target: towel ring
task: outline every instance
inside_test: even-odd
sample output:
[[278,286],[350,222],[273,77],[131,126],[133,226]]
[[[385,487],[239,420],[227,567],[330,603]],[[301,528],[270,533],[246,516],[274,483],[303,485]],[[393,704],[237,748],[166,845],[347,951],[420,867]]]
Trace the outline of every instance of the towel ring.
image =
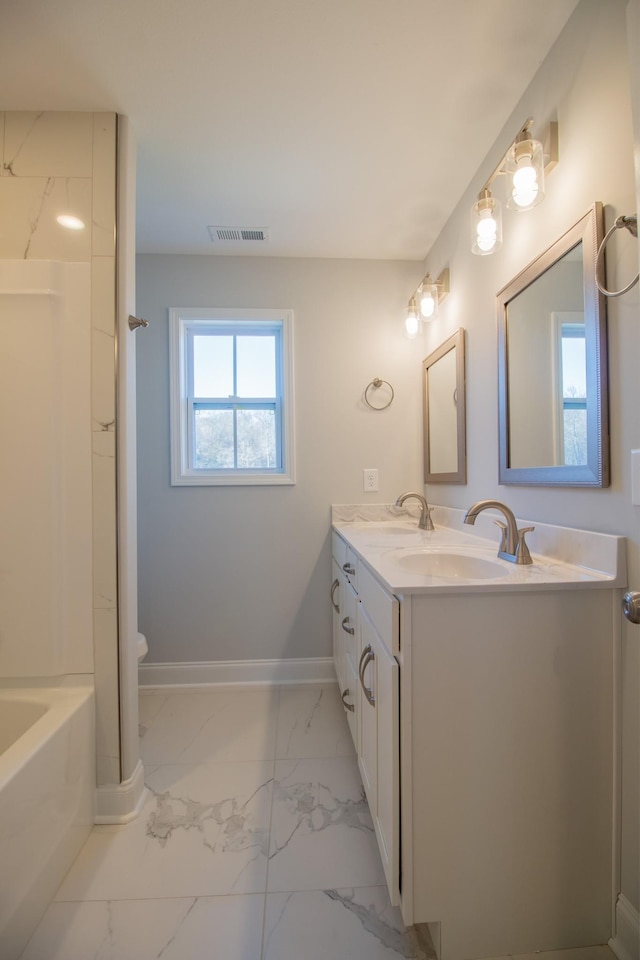
[[597,253],[595,269],[595,277],[597,286],[601,293],[608,297],[617,297],[622,295],[629,291],[638,281],[640,277],[640,273],[619,291],[608,291],[601,282],[599,278],[600,268],[602,261],[602,256],[607,242],[615,230],[625,228],[636,238],[638,234],[637,229],[637,215],[619,216],[604,237]]
[[[394,391],[392,385],[387,381],[376,377],[369,383],[364,392],[364,397],[365,401],[370,408],[374,410],[383,410],[390,406],[394,398]],[[384,385],[385,385],[390,389],[391,395],[388,401],[381,405],[372,404],[369,399],[368,394],[371,388],[377,389]]]

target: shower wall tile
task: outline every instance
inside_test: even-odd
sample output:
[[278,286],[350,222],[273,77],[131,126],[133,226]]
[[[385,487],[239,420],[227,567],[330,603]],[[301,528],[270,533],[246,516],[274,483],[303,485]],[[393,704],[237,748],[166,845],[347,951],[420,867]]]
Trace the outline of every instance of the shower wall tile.
[[[115,257],[93,257],[92,259],[91,273],[92,293],[91,320],[93,329],[109,335],[113,338],[115,326],[115,312],[116,308],[115,295],[116,290]],[[114,358],[112,354],[110,361],[110,367],[113,374]]]
[[[88,585],[93,618],[99,784],[120,783],[118,692],[118,662],[115,433],[115,350],[116,307],[115,296],[116,162],[116,115],[112,113],[54,112],[13,112],[0,114],[0,258],[90,262],[91,266],[91,424],[91,448],[92,488],[92,586]],[[73,213],[85,222],[85,230],[71,231],[58,225],[55,218],[62,213]]]
[[97,432],[115,429],[114,359],[114,333],[110,334],[94,327],[92,335],[92,429]]
[[2,211],[2,224],[0,228],[0,259],[47,259],[69,261],[89,261],[91,254],[91,235],[88,229],[74,231],[63,228],[56,221],[56,217],[62,212],[72,212],[87,224],[91,222],[91,180],[48,177],[0,177],[0,207]]
[[92,434],[93,470],[93,598],[94,610],[108,609],[114,610],[117,604],[116,545],[115,461],[115,434],[112,430]]
[[93,183],[92,252],[94,256],[115,256],[116,198],[116,165],[115,158],[116,136],[116,116],[112,113],[98,113],[93,115],[93,139],[94,143],[92,177]]
[[6,112],[3,164],[5,172],[14,177],[38,177],[91,178],[93,157],[93,114],[81,112]]

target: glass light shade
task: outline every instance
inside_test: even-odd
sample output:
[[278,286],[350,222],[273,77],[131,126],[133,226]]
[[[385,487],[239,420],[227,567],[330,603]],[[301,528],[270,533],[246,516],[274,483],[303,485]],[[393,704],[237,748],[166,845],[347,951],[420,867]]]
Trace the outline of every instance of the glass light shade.
[[508,178],[507,193],[507,206],[511,209],[522,211],[530,210],[544,199],[544,161],[542,144],[537,140],[526,139],[515,143],[510,152],[505,165]]
[[471,248],[473,253],[477,255],[489,255],[497,251],[502,245],[502,229],[501,206],[498,200],[491,195],[486,189],[483,194],[471,209]]
[[415,298],[412,298],[408,308],[404,323],[404,328],[405,336],[409,339],[415,339],[420,331],[421,323],[418,313]]
[[438,289],[436,283],[423,283],[420,295],[420,312],[424,320],[432,320],[436,318],[438,314]]

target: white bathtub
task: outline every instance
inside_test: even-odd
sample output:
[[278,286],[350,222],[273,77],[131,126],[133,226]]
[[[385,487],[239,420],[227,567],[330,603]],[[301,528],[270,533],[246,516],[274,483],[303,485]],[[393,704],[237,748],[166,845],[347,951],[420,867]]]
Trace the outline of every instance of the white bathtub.
[[93,685],[69,685],[20,688],[12,686],[0,688],[0,957],[4,960],[16,960],[85,840],[93,824],[95,799],[95,750]]

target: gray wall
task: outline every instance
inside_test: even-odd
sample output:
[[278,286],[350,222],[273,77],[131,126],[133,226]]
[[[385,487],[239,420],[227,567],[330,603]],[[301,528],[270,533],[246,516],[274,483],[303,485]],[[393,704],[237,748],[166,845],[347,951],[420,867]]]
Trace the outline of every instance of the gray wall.
[[[328,541],[331,503],[391,501],[408,488],[420,489],[422,451],[420,389],[424,344],[402,337],[402,315],[407,299],[421,278],[422,263],[151,255],[138,257],[138,312],[152,323],[138,339],[139,623],[149,642],[151,662],[207,661],[331,656],[331,626],[328,596],[330,564]],[[172,306],[293,307],[297,483],[291,487],[235,487],[171,488],[169,480],[169,377],[167,309]],[[363,389],[375,376],[388,380],[395,389],[395,402],[384,412],[373,412],[362,400]],[[380,492],[363,493],[362,469],[379,468]]]
[[[597,199],[604,203],[607,228],[619,214],[631,214],[638,208],[634,178],[633,133],[624,0],[583,0],[533,81],[426,260],[432,275],[450,265],[452,295],[443,303],[439,320],[428,328],[427,349],[432,349],[461,325],[467,327],[468,479],[467,487],[441,486],[434,500],[460,508],[477,499],[495,497],[505,500],[519,517],[625,535],[628,539],[629,584],[640,590],[640,508],[631,505],[630,450],[640,448],[640,302],[638,285],[626,296],[608,301],[611,451],[611,487],[604,490],[587,490],[500,486],[498,482],[497,363],[495,293],[581,217]],[[480,189],[527,116],[535,117],[535,133],[550,119],[559,119],[560,162],[547,179],[547,199],[529,214],[504,212],[504,248],[492,257],[475,257],[469,253],[469,210]],[[640,726],[638,707],[640,628],[624,622],[622,642],[622,891],[636,908],[640,901],[638,858],[638,734]],[[608,248],[607,278],[609,287],[616,290],[638,271],[638,243],[620,230]]]

